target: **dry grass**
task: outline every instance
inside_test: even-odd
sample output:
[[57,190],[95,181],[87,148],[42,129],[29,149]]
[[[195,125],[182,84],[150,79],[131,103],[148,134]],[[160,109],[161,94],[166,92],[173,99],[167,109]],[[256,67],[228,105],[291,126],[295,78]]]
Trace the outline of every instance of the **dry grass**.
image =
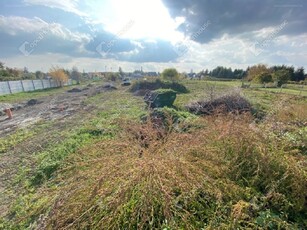
[[[82,128],[83,132],[77,132],[72,144],[81,142],[85,137],[90,139],[104,131],[107,138],[98,138],[83,145],[79,145],[61,159],[59,166],[52,176],[35,187],[27,186],[28,190],[15,204],[8,218],[10,222],[0,222],[0,228],[10,229],[194,229],[307,229],[307,161],[303,143],[307,141],[304,135],[306,117],[306,104],[285,101],[273,106],[265,119],[257,120],[248,113],[216,113],[203,117],[192,116],[181,110],[180,122],[173,117],[161,116],[153,117],[147,114],[151,121],[140,122],[139,117],[145,113],[142,100],[117,91],[111,94],[96,96],[91,103],[99,104],[102,111],[87,125]],[[172,109],[164,109],[161,113],[177,116],[179,112]],[[114,99],[102,104],[102,96]],[[54,156],[58,156],[60,148],[52,148]],[[182,103],[192,96],[181,97]],[[113,135],[108,136],[109,129]],[[44,156],[51,155],[47,151]]]
[[307,187],[306,172],[287,154],[282,146],[278,144],[277,140],[257,129],[251,129],[253,122],[251,115],[245,114],[239,116],[230,115],[202,118],[198,121],[201,125],[187,133],[160,131],[150,122],[143,124],[121,121],[123,130],[120,134],[120,139],[103,141],[84,149],[70,158],[53,183],[60,185],[55,189],[44,188],[43,196],[54,197],[53,206],[47,217],[38,225],[53,229],[136,229],[173,228],[196,229],[208,227],[212,229],[221,228],[232,228],[257,227],[257,219],[262,211],[283,212],[275,223],[285,227],[289,225],[286,221],[293,221],[307,211],[305,192]]

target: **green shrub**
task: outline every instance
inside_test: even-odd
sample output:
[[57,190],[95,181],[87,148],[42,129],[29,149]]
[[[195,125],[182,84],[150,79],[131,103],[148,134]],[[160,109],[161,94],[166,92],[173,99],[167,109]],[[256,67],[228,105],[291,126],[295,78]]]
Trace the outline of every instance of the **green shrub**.
[[171,107],[173,104],[176,98],[176,92],[172,90],[168,89],[159,89],[157,90],[151,91],[146,94],[144,98],[145,101],[149,107],[154,108],[164,107],[166,106]]
[[138,95],[145,95],[146,93],[146,91],[150,91],[162,88],[163,89],[171,89],[177,92],[178,93],[187,93],[189,92],[187,88],[183,85],[177,82],[172,82],[162,81],[159,79],[154,80],[156,81],[142,81],[134,82],[131,87],[130,90],[130,92],[136,93],[137,92],[142,92]]

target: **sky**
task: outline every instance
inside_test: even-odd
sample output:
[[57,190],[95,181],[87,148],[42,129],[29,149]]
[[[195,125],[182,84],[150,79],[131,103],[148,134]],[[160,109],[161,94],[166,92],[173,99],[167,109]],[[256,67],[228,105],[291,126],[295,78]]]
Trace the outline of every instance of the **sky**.
[[233,68],[243,68],[260,63],[271,65],[279,65],[284,64],[307,68],[307,0],[301,0],[128,0],[1,0],[0,5],[0,61],[4,62],[6,66],[21,68],[26,67],[32,71],[40,70],[46,72],[53,66],[58,66],[69,69],[75,66],[81,71],[91,72],[96,71],[118,71],[120,66],[126,72],[142,69],[146,71],[161,71],[166,68],[176,68],[180,71],[195,72],[207,69],[211,70],[217,66],[224,66]]

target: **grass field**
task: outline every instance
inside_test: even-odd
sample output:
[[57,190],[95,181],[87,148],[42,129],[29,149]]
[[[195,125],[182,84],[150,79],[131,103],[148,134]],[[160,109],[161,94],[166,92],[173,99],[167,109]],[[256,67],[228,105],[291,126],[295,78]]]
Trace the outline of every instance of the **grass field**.
[[[16,129],[13,133],[2,137],[0,141],[0,215],[0,229],[307,229],[307,223],[307,99],[305,94],[299,95],[299,91],[283,89],[281,93],[272,89],[239,89],[242,82],[182,81],[190,92],[185,94],[178,94],[175,103],[175,108],[186,115],[180,122],[173,123],[172,119],[167,120],[168,124],[163,129],[157,128],[149,121],[145,122],[140,118],[149,114],[142,97],[135,96],[125,87],[118,85],[118,90],[104,92],[86,97],[81,103],[89,109],[77,111],[73,116],[50,120],[41,120],[34,124]],[[216,114],[203,117],[186,113],[186,105],[193,101],[210,98],[236,90],[250,101],[254,109],[253,114]],[[34,98],[50,97],[61,93],[65,95],[66,88],[37,92],[25,93],[0,97],[0,102],[16,103]]]
[[294,95],[307,96],[307,92],[306,90],[302,91],[298,89],[290,89],[286,88],[282,89],[274,88],[262,88],[258,90],[262,90],[270,92],[281,93]]

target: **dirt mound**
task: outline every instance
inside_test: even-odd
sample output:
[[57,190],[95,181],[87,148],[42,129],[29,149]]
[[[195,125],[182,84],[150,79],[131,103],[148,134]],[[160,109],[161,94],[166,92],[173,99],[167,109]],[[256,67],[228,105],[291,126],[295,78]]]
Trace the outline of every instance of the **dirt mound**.
[[106,84],[101,87],[104,89],[113,90],[117,90],[117,89],[113,84],[109,83]]
[[241,113],[251,111],[252,108],[250,103],[243,97],[239,95],[226,95],[215,99],[207,101],[198,101],[190,104],[186,106],[189,112],[199,115],[209,115],[217,112],[220,113]]
[[30,99],[27,103],[28,106],[32,106],[37,104],[40,102],[36,99]]
[[77,93],[82,92],[82,89],[77,88],[73,88],[73,89],[66,91],[69,93]]

